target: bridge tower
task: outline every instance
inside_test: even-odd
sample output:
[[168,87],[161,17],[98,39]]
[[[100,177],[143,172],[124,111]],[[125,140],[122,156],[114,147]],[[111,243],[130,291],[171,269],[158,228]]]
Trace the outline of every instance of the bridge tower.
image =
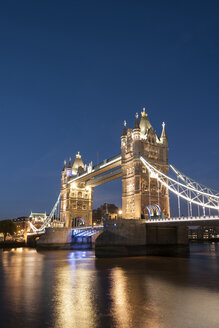
[[165,217],[169,217],[170,213],[169,198],[168,190],[163,186],[152,176],[149,173],[140,160],[139,155],[143,156],[145,159],[159,170],[168,175],[168,141],[165,129],[165,124],[163,123],[162,133],[160,138],[157,136],[148,119],[144,107],[140,119],[140,122],[136,113],[136,117],[135,124],[133,129],[126,129],[126,122],[124,122],[124,127],[121,139],[122,172],[122,210],[124,219],[139,219],[147,216],[147,212],[146,207],[152,204],[156,204],[160,206],[161,210]]
[[64,161],[64,166],[62,171],[61,186],[61,204],[60,215],[61,221],[65,222],[65,226],[69,228],[73,226],[77,226],[83,220],[85,225],[92,225],[92,209],[93,189],[92,187],[86,186],[85,182],[78,182],[68,183],[72,178],[77,176],[78,174],[82,174],[86,171],[86,167],[83,162],[80,153],[78,152],[72,165],[70,157],[67,167]]

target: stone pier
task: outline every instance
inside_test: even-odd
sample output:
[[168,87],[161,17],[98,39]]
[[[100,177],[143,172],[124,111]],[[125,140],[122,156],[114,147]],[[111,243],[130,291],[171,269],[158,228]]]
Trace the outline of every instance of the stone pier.
[[37,242],[37,249],[69,249],[71,248],[72,236],[72,229],[68,228],[47,228],[44,235],[40,236],[40,238]]
[[72,234],[72,229],[68,228],[47,228],[44,235],[40,236],[40,239],[38,240],[36,245],[37,249],[47,249],[74,250],[93,249],[94,247],[96,238],[98,237],[101,232],[91,236],[77,237],[73,237]]
[[118,220],[110,220],[106,221],[103,233],[98,236],[95,243],[95,255],[98,257],[113,257],[151,255],[156,256],[177,256],[184,257],[189,255],[189,246],[187,230],[186,226],[174,225],[150,226],[146,224],[144,220],[135,220],[120,219]]

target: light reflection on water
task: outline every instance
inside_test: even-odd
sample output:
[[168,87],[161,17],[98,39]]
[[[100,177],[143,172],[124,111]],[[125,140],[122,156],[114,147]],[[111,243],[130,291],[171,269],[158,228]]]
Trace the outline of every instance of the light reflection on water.
[[66,328],[73,327],[87,328],[102,327],[138,327],[161,328],[208,327],[215,328],[219,326],[219,244],[191,245],[192,253],[189,259],[150,257],[103,259],[95,259],[93,251],[53,251],[37,252],[32,249],[13,249],[9,251],[0,251],[0,308],[1,328],[14,327],[62,327]]

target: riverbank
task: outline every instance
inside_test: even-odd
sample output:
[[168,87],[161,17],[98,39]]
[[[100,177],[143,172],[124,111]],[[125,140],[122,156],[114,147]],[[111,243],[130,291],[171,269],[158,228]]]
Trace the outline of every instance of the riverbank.
[[211,238],[207,239],[191,239],[190,238],[189,243],[193,244],[191,243],[209,243],[214,242],[219,243],[219,238]]
[[31,239],[26,242],[28,243],[25,243],[25,241],[7,240],[4,242],[5,241],[0,241],[0,249],[6,249],[15,248],[26,247],[35,248],[36,246],[36,241]]
[[0,242],[0,248],[15,248],[24,247],[26,246],[25,242],[19,242],[11,241],[7,241],[5,242]]

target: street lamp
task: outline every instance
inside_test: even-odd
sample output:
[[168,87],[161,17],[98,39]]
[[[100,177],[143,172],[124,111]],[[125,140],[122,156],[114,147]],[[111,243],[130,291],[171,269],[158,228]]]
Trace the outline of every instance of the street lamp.
[[122,218],[122,212],[121,208],[118,212],[119,216],[119,218]]

